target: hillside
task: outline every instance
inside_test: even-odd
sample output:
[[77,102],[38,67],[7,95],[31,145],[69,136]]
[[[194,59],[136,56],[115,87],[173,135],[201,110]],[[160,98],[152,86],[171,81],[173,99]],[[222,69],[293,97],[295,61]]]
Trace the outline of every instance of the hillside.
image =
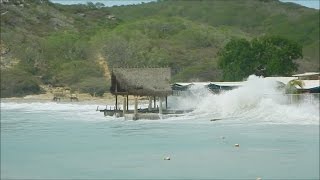
[[221,72],[217,66],[217,53],[230,39],[235,37],[249,39],[263,35],[279,35],[296,41],[303,45],[303,59],[299,60],[299,72],[308,71],[319,71],[319,10],[310,9],[290,3],[283,3],[276,0],[246,0],[241,2],[216,0],[188,1],[166,1],[166,0],[138,5],[105,7],[101,4],[89,3],[85,5],[64,5],[54,4],[46,0],[14,0],[9,2],[3,1],[1,5],[1,97],[16,96],[41,92],[40,85],[67,86],[85,92],[96,92],[100,94],[108,89],[108,77],[107,72],[114,66],[168,66],[172,68],[173,81],[221,80]]

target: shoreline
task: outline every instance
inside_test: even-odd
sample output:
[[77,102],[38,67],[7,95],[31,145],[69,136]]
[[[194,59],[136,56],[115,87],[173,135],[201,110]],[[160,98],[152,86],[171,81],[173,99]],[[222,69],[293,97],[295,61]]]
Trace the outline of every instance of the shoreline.
[[29,95],[21,97],[15,97],[5,98],[1,98],[1,101],[30,101],[49,102],[112,102],[114,98],[112,94],[110,93],[105,93],[103,97],[93,97],[89,94],[83,93],[79,93],[77,97],[78,97],[79,100],[77,101],[71,101],[69,97],[65,97],[61,98],[61,101],[53,101],[53,98],[55,96],[51,93],[45,93],[43,94]]
[[[41,102],[43,103],[48,102],[75,103],[75,104],[79,103],[100,104],[109,105],[113,105],[115,102],[115,96],[109,92],[104,94],[102,97],[92,97],[90,94],[86,93],[79,93],[77,97],[78,97],[78,101],[72,101],[67,97],[61,98],[61,101],[53,101],[54,94],[50,93],[41,94],[33,95],[28,95],[23,97],[19,97],[1,98],[1,102]],[[134,98],[133,96],[129,96],[129,104],[132,105],[134,104]],[[122,97],[118,95],[118,105],[122,104]],[[142,97],[142,99],[140,96],[139,100],[144,102],[144,101],[148,102],[147,101],[146,99]]]

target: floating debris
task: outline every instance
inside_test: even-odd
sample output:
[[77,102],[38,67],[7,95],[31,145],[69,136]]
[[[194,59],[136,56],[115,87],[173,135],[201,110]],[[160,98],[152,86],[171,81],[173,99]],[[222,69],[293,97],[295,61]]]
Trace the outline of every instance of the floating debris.
[[172,159],[168,156],[163,159],[165,160],[170,160]]
[[236,147],[237,147],[241,146],[238,144],[233,145]]
[[215,121],[222,120],[222,118],[215,118],[213,119],[209,120],[211,121]]

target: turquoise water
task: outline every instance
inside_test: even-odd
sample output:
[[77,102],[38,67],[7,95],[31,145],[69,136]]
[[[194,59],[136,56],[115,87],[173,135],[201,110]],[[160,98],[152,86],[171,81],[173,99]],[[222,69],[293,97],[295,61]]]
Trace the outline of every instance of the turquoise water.
[[[33,179],[255,179],[259,176],[263,179],[319,179],[319,99],[312,95],[301,96],[299,103],[288,103],[288,97],[277,90],[275,82],[271,82],[255,77],[250,77],[243,87],[217,95],[213,95],[203,88],[195,86],[187,97],[169,97],[169,108],[194,108],[193,112],[177,117],[164,117],[160,120],[146,120],[132,121],[121,118],[105,117],[100,112],[96,111],[97,105],[105,107],[103,104],[85,103],[64,103],[23,101],[17,102],[2,100],[1,105],[1,179],[10,178]],[[213,119],[222,119],[218,121],[209,121]],[[163,160],[169,156],[171,160]],[[241,144],[235,148],[234,144]]]
[[[88,179],[101,178],[105,179],[128,178],[148,179],[175,178],[190,179],[194,178],[225,179],[255,179],[259,177],[266,179],[319,179],[319,124],[296,124],[284,123],[280,124],[268,123],[242,123],[233,118],[222,121],[211,122],[209,117],[199,117],[193,115],[156,121],[143,120],[139,121],[126,121],[120,118],[105,117],[100,113],[95,111],[96,106],[88,104],[28,103],[2,102],[1,107],[1,178],[58,179],[67,178],[79,179],[84,178]],[[167,156],[171,156],[170,162],[162,159]],[[236,143],[240,144],[239,148],[233,147]]]

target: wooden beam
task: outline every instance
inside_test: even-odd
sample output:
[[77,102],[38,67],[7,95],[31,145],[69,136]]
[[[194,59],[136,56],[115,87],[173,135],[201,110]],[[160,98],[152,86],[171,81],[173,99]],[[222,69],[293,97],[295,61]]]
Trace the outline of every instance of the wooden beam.
[[168,107],[167,96],[165,97],[166,109],[168,109]]
[[149,100],[148,111],[151,111],[152,107],[152,98],[153,97],[149,96]]
[[135,100],[134,105],[134,115],[133,120],[137,120],[138,118],[138,99],[136,95],[134,99]]
[[129,105],[128,107],[129,104],[128,93],[126,97],[127,99],[127,108],[125,109],[129,110]]
[[125,116],[126,110],[126,98],[127,97],[123,96],[123,118]]
[[163,114],[162,109],[162,97],[159,97],[159,114]]
[[117,94],[115,97],[116,102],[115,103],[115,109],[117,110],[118,109],[117,106]]

